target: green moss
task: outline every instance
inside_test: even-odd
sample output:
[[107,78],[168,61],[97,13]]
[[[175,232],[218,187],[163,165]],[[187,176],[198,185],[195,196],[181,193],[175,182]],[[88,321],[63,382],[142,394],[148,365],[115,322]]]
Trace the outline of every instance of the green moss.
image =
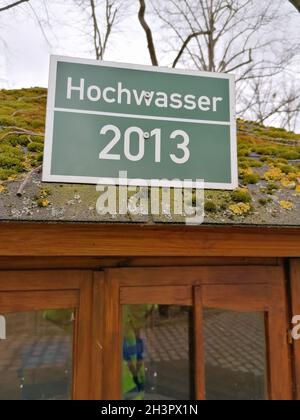
[[1,154],[0,157],[0,167],[5,168],[3,169],[17,168],[17,167],[21,169],[21,164],[20,159],[17,158],[17,157],[7,154]]
[[39,163],[43,162],[43,153],[38,153],[36,156],[36,161]]
[[246,169],[250,167],[262,167],[263,165],[263,163],[254,158],[240,157],[239,160],[239,168],[244,169]]
[[268,200],[264,198],[260,198],[258,201],[261,206],[266,206],[268,202]]
[[250,167],[254,167],[259,168],[264,166],[263,163],[255,159],[252,159],[250,162]]
[[293,160],[300,159],[300,153],[298,151],[294,150],[288,150],[284,151],[281,151],[279,155],[279,157],[287,160]]
[[29,144],[30,140],[29,140],[28,136],[24,135],[10,135],[6,140],[6,142],[15,147],[15,146],[19,145],[25,147]]
[[296,170],[293,166],[289,165],[280,165],[280,168],[282,172],[288,175],[288,174],[296,172]]
[[23,155],[22,151],[15,147],[9,144],[0,144],[0,168],[7,169],[14,169],[18,172],[22,167]]
[[277,184],[273,182],[269,182],[266,187],[266,188],[261,189],[261,192],[271,195],[273,195],[275,191],[279,190],[279,188],[278,184]]
[[275,163],[286,165],[288,164],[288,160],[283,158],[278,158]]
[[18,137],[18,144],[22,146],[27,147],[27,146],[30,142],[29,138],[27,138],[29,137],[25,135],[21,135],[19,136]]
[[32,152],[42,152],[44,147],[43,144],[35,142],[31,142],[33,143],[28,144],[28,150]]
[[268,156],[277,156],[280,152],[277,147],[273,146],[258,146],[255,148],[255,152],[261,155]]
[[274,190],[278,190],[279,188],[278,184],[277,184],[273,182],[269,182],[267,185],[267,188],[270,189]]
[[4,181],[7,180],[7,179],[15,174],[15,171],[12,169],[4,169],[0,167],[0,180]]
[[262,125],[258,126],[253,126],[253,130],[257,135],[262,136],[268,137],[273,139],[294,140],[300,139],[300,135],[290,131],[288,131],[282,128],[270,127],[266,127]]
[[239,169],[248,169],[249,167],[249,163],[246,161],[240,161],[239,159],[239,163],[238,165]]
[[44,121],[40,120],[33,120],[31,123],[32,128],[34,129],[43,128],[45,124]]
[[288,160],[281,158],[265,156],[262,156],[260,159],[261,162],[266,163],[270,165],[271,165],[279,167],[283,165],[287,165],[289,164]]
[[237,189],[231,193],[231,198],[234,202],[239,203],[249,203],[253,200],[252,199],[251,195],[248,190],[239,188],[241,189]]
[[40,136],[34,136],[34,142],[39,143],[44,143],[44,137]]
[[19,144],[18,141],[18,136],[9,136],[11,137],[7,138],[6,142],[4,143],[9,144],[14,147],[18,145]]
[[238,156],[243,157],[249,156],[249,155],[251,152],[251,150],[247,148],[239,148],[238,151]]
[[217,211],[217,207],[216,204],[212,201],[210,200],[206,200],[204,206],[204,208],[205,212],[214,213],[218,212]]
[[222,204],[221,202],[220,209],[224,211],[227,210],[228,205],[227,202],[223,202]]
[[13,118],[9,117],[0,117],[0,126],[14,126],[15,124],[15,120]]
[[248,174],[244,175],[242,179],[245,185],[246,184],[257,184],[259,182],[260,178],[259,174],[254,174],[254,173],[252,174]]

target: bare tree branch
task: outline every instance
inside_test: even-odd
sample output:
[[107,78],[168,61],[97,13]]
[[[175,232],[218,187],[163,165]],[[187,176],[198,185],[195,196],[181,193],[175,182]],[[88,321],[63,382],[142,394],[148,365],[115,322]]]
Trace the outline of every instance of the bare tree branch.
[[140,5],[140,9],[138,14],[139,20],[140,23],[144,30],[146,34],[148,44],[148,48],[151,60],[153,66],[159,66],[158,61],[156,53],[155,45],[154,44],[152,32],[150,28],[145,19],[146,6],[145,1],[146,0],[139,0]]
[[101,58],[102,49],[102,38],[98,23],[96,12],[96,7],[95,0],[90,0],[90,5],[92,13],[93,26],[94,32],[94,45],[96,56],[98,60]]
[[[161,39],[159,46],[163,45],[168,55],[173,51],[176,57],[173,63],[174,68],[180,60],[188,66],[192,66],[200,70],[218,72],[235,73],[237,90],[237,102],[241,117],[266,121],[274,118],[276,124],[285,124],[292,128],[300,112],[295,113],[300,101],[296,96],[300,91],[300,85],[295,76],[297,65],[295,57],[300,53],[300,39],[296,37],[292,31],[296,24],[294,11],[287,12],[283,7],[281,0],[254,0],[163,0],[151,0],[154,13],[162,23]],[[289,87],[294,79],[294,97],[290,91]],[[300,8],[300,0],[293,0],[292,3]],[[259,83],[260,89],[255,93],[255,83]],[[287,79],[287,86],[285,91],[282,82]],[[274,100],[270,92],[278,94]],[[203,33],[203,37],[197,35]]]
[[196,32],[189,35],[183,44],[176,58],[173,63],[172,67],[175,68],[182,55],[187,47],[189,43],[192,39],[197,37],[201,35],[209,35],[212,33],[209,31],[202,31],[200,32]]
[[[252,54],[252,49],[250,49],[249,52],[249,57],[247,61],[243,62],[240,63],[233,67],[229,69],[227,69],[228,74],[229,73],[234,71],[241,67],[251,63],[253,61]],[[244,52],[243,50],[240,54],[244,53]]]
[[[114,0],[106,0],[98,4],[97,0],[88,0],[91,15],[89,15],[89,19],[91,19],[93,30],[93,41],[96,58],[98,60],[103,60],[106,51],[108,46],[108,42],[113,30],[119,10],[122,2],[118,2]],[[85,2],[77,0],[82,10],[86,11]],[[115,6],[117,2],[120,7]],[[98,11],[102,6],[103,10]]]
[[113,9],[113,5],[109,3],[109,0],[106,0],[106,33],[104,38],[103,49],[103,55],[106,50],[109,38],[111,34],[113,26],[115,22],[117,16],[118,10],[116,7],[114,11]]
[[29,0],[20,0],[18,1],[17,1],[1,8],[0,7],[0,12],[8,10],[17,6],[23,3],[31,1]]
[[32,11],[33,14],[39,27],[42,34],[45,40],[48,45],[48,47],[51,47],[51,44],[48,38],[46,31],[45,31],[43,22],[41,20],[35,10],[29,2],[29,6]]

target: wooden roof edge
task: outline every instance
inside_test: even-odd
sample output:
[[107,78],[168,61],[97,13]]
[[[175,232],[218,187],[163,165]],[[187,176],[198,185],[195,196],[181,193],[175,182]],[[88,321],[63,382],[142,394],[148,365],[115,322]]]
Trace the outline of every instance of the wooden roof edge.
[[132,256],[155,257],[201,257],[300,257],[300,229],[296,227],[238,226],[201,226],[167,225],[115,224],[102,224],[86,223],[82,224],[64,223],[27,223],[2,222],[0,232],[0,256],[54,256],[58,257],[69,256],[102,256],[109,257]]

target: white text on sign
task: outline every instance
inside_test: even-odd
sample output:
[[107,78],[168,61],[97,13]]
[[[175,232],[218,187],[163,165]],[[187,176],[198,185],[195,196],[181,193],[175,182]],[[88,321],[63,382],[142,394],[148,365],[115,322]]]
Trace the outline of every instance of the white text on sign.
[[68,77],[67,84],[67,92],[66,96],[68,100],[74,99],[75,94],[77,94],[77,98],[81,101],[86,99],[92,102],[98,102],[103,101],[109,104],[122,104],[142,106],[146,105],[147,107],[154,106],[158,108],[170,108],[179,110],[184,109],[192,111],[198,108],[201,111],[206,112],[210,111],[214,112],[218,112],[218,105],[223,101],[223,97],[215,97],[201,96],[197,97],[193,94],[183,95],[176,93],[167,94],[166,92],[158,91],[160,92],[141,90],[143,91],[138,91],[135,89],[126,89],[121,82],[117,83],[116,87],[108,87],[102,88],[96,85],[86,86],[85,79],[81,77],[79,85],[74,84],[72,77]]
[[[140,127],[129,127],[124,134],[124,156],[130,161],[136,162],[142,160],[145,155],[145,140],[150,140],[153,136],[155,140],[155,163],[161,163],[161,142],[162,134],[161,129],[154,129],[149,133],[145,133]],[[116,126],[112,125],[105,125],[100,131],[100,135],[105,135],[111,131],[114,135],[112,139],[99,154],[99,160],[121,160],[121,154],[111,153],[112,149],[118,144],[122,137],[120,129]],[[181,157],[174,154],[170,154],[170,159],[177,164],[184,164],[189,160],[190,156],[189,144],[190,140],[188,134],[182,130],[176,130],[170,134],[170,140],[182,139],[182,141],[176,145],[182,155]],[[134,134],[136,134],[138,138],[138,154],[131,154],[131,144]]]

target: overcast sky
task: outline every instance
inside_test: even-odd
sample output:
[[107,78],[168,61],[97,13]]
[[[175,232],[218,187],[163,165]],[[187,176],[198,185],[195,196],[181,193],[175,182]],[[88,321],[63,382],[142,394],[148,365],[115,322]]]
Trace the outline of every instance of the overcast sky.
[[[26,3],[14,9],[0,13],[0,37],[2,41],[0,47],[0,88],[14,88],[40,86],[47,87],[48,81],[49,54],[60,54],[70,56],[94,58],[92,44],[84,37],[78,36],[74,27],[69,28],[56,25],[55,36],[48,31],[48,37],[51,41],[51,45],[46,41],[30,7]],[[136,13],[132,13],[122,25],[123,31],[115,34],[111,39],[110,47],[105,58],[110,61],[126,62],[140,64],[150,64],[146,44],[145,36],[138,22]],[[64,7],[64,2],[55,7],[57,11],[57,16],[63,16],[67,11]],[[31,0],[32,4],[37,11],[40,0]],[[0,6],[9,2],[5,0],[0,0]]]
[[[30,0],[30,2],[0,13],[0,88],[13,88],[39,86],[47,87],[48,81],[49,54],[58,54],[70,56],[94,58],[92,42],[78,31],[83,30],[91,30],[91,27],[84,27],[82,17],[77,11],[71,14],[70,4],[74,5],[72,0],[55,0],[47,1],[54,31],[52,33],[47,26],[47,22],[44,22],[43,26],[50,44],[46,40],[35,18],[35,13],[46,19],[45,10],[42,6],[44,0]],[[122,23],[122,33],[117,33],[111,38],[108,51],[105,57],[106,60],[150,65],[145,35],[138,21],[138,1],[129,1],[131,11],[126,9],[129,16]],[[281,11],[285,13],[294,11],[294,17],[298,18],[296,9],[292,7],[288,1],[284,0]],[[0,0],[0,7],[10,3],[14,0]],[[161,64],[168,65],[168,56],[164,54],[165,61]],[[76,20],[81,22],[76,25]],[[297,35],[299,30],[295,28]]]

